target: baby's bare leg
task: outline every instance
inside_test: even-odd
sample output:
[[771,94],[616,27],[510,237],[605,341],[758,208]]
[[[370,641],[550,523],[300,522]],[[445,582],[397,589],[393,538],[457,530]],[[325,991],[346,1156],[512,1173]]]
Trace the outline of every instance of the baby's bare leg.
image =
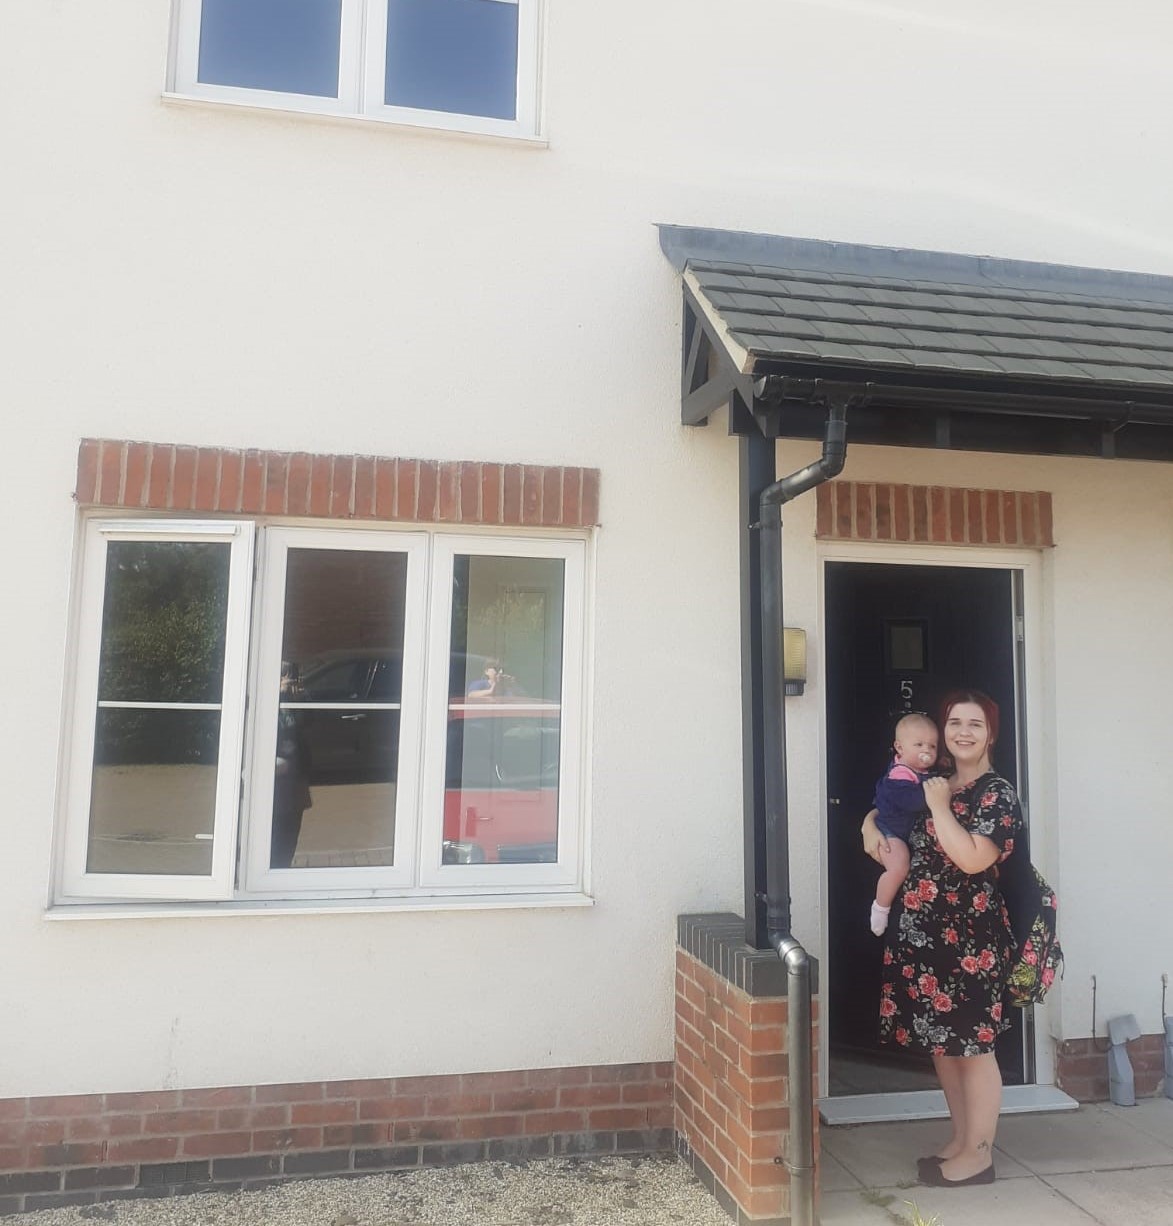
[[899,838],[888,837],[888,851],[880,850],[884,871],[878,881],[876,891],[876,900],[882,907],[890,907],[900,890],[908,874],[910,862],[910,852],[907,844]]
[[876,898],[871,907],[870,926],[873,933],[878,936],[886,931],[891,906],[906,878],[909,870],[910,856],[907,844],[901,839],[888,836],[888,851],[881,845],[879,853],[885,869],[877,884]]

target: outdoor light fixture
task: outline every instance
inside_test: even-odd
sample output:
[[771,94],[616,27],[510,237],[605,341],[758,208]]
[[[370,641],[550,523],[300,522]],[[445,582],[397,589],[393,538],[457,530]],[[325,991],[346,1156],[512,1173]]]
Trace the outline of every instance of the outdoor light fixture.
[[805,689],[807,665],[806,631],[796,628],[783,628],[783,639],[784,695],[789,696],[803,695]]

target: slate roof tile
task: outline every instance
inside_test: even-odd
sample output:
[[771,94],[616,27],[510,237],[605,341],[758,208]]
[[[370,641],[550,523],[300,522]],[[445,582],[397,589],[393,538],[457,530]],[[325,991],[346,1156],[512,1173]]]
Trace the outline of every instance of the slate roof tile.
[[689,260],[701,293],[739,342],[756,356],[823,360],[846,365],[913,366],[926,369],[972,371],[1122,384],[1173,385],[1173,302],[1147,302],[1001,284],[963,284],[707,260]]

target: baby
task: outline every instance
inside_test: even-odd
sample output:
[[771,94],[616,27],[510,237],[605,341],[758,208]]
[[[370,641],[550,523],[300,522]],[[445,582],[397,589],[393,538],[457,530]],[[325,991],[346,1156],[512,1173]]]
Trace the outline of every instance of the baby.
[[934,722],[922,713],[903,716],[896,726],[893,763],[887,773],[877,782],[874,800],[877,826],[888,842],[889,850],[880,852],[885,870],[877,882],[876,897],[871,907],[870,924],[873,933],[879,937],[886,931],[891,906],[909,871],[910,857],[908,839],[917,818],[925,809],[923,783],[938,760],[938,732]]

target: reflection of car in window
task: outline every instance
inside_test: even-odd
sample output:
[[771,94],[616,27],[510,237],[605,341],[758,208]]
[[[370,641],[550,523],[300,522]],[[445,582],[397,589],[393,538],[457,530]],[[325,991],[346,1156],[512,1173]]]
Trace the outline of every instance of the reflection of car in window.
[[[337,649],[311,657],[300,664],[299,700],[318,702],[400,702],[402,695],[402,654],[397,648],[367,648],[363,649]],[[450,656],[449,698],[460,702],[467,682],[482,675],[490,661],[488,657],[453,651]]]
[[331,652],[307,661],[301,671],[299,700],[316,702],[355,701],[399,702],[401,696],[402,660],[398,652],[374,653]]
[[[503,697],[501,701],[471,704],[464,698],[468,681],[481,676],[490,659],[460,652],[451,655],[443,822],[443,862],[449,864],[498,863],[550,863],[557,862],[560,706],[522,697]],[[296,690],[282,697],[283,714],[295,720],[311,785],[324,786],[355,782],[395,782],[398,777],[399,710],[379,706],[400,703],[402,696],[402,655],[397,649],[335,650],[309,659],[296,668]]]
[[557,706],[517,709],[506,704],[449,711],[444,818],[444,863],[551,863],[557,861],[557,833],[560,739],[560,720]]
[[[397,753],[400,716],[398,710],[381,709],[368,704],[399,703],[401,694],[402,660],[399,652],[334,651],[307,660],[302,666],[292,707],[306,751],[311,784],[363,781],[385,782],[397,779]],[[301,704],[346,704],[333,709]]]
[[[399,710],[380,709],[377,704],[399,704],[402,699],[402,653],[396,648],[336,649],[307,659],[298,668],[297,694],[290,696],[307,753],[311,783],[396,782],[398,775]],[[466,675],[478,675],[485,665],[486,657],[452,653],[449,684],[452,698],[462,696]],[[312,704],[345,704],[347,706],[323,709]]]

